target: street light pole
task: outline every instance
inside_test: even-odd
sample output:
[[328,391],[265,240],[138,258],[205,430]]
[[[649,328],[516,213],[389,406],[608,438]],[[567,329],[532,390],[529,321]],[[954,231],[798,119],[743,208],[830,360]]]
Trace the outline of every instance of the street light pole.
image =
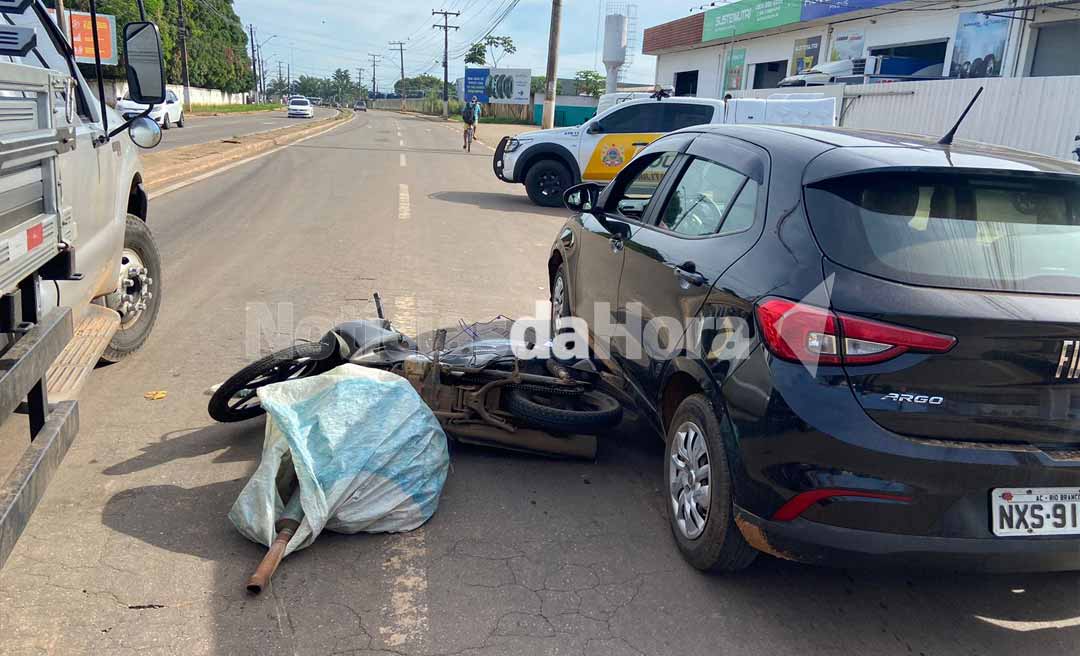
[[400,108],[403,112],[406,108],[405,91],[405,76],[403,56],[404,48],[404,42],[400,41],[389,42],[391,46],[397,46],[400,58],[400,70],[401,88],[400,93],[401,97],[400,102]]
[[257,59],[257,55],[256,51],[257,47],[257,43],[255,37],[255,29],[253,25],[249,23],[249,30],[251,42],[251,53],[253,80],[254,84],[253,102],[258,103],[258,80]]

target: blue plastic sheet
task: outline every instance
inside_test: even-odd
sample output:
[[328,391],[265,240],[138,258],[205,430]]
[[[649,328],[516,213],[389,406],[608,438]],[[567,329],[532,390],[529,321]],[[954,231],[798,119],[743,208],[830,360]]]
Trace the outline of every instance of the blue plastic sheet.
[[268,546],[276,536],[275,524],[287,501],[278,492],[278,478],[290,467],[295,468],[304,517],[285,554],[310,545],[324,529],[342,533],[407,531],[419,527],[434,514],[447,473],[449,461],[447,439],[435,416],[407,381],[391,373],[347,363],[319,376],[260,387],[257,394],[268,414],[261,462],[235,503],[228,517],[245,537]]

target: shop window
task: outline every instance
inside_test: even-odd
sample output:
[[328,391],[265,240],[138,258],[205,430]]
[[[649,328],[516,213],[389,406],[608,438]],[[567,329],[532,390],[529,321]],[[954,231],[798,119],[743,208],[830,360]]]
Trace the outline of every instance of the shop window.
[[1080,75],[1080,58],[1075,56],[1076,45],[1080,34],[1080,22],[1073,21],[1042,26],[1038,30],[1037,37],[1030,75],[1034,77],[1039,76],[1055,76]]
[[675,96],[696,96],[697,92],[698,78],[699,71],[695,70],[675,73],[674,80]]
[[788,60],[778,60],[780,61],[758,63],[754,65],[754,73],[753,88],[758,89],[778,87],[779,83],[786,75]]

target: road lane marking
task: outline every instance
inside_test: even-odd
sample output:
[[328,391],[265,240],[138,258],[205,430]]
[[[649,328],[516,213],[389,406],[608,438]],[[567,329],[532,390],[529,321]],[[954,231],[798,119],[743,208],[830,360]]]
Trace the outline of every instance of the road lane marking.
[[406,167],[407,165],[406,155],[404,153],[400,153],[399,158],[399,163],[400,167]]
[[410,532],[391,536],[391,544],[387,551],[387,558],[382,565],[391,591],[389,604],[383,608],[386,625],[379,627],[379,634],[385,644],[393,649],[408,643],[415,645],[425,641],[428,628],[428,586],[425,562],[427,554],[423,527]]
[[292,146],[323,135],[341,126],[351,123],[355,118],[335,122],[325,129],[292,142],[235,162],[194,177],[188,180],[182,181],[159,190],[149,193],[148,198],[152,200],[223,173],[248,163],[281,151]]
[[399,220],[406,221],[410,219],[411,215],[409,189],[407,184],[399,184],[398,215]]

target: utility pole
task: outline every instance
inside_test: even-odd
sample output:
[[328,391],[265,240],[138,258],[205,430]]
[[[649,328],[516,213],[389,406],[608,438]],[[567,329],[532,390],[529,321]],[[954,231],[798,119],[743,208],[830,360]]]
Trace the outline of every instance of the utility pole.
[[178,36],[180,44],[181,58],[181,69],[182,81],[184,89],[183,99],[184,105],[184,110],[189,112],[191,109],[191,103],[190,84],[188,62],[187,39],[187,29],[185,19],[184,4],[184,0],[178,0]]
[[444,51],[442,63],[444,75],[443,98],[443,117],[447,119],[449,115],[448,104],[448,37],[449,29],[459,29],[459,26],[452,26],[448,24],[448,17],[452,15],[456,17],[460,16],[460,12],[451,12],[443,10],[440,11],[432,10],[432,15],[443,15],[443,25],[434,25],[433,28],[444,30]]
[[546,81],[545,94],[542,117],[542,129],[550,129],[554,127],[555,107],[557,91],[557,68],[562,0],[552,0],[552,9],[549,33],[548,56],[546,72],[547,77]]
[[383,57],[380,55],[368,53],[372,60],[372,90],[371,94],[374,98],[377,92],[377,84],[376,73],[378,60]]
[[61,32],[70,44],[70,37],[66,12],[65,9],[64,0],[56,0],[54,1],[58,25]]
[[358,99],[363,101],[365,95],[363,92],[363,81],[364,77],[363,73],[364,69],[362,67],[358,67],[357,70],[358,74],[357,83],[358,92],[359,96]]
[[258,88],[257,54],[256,53],[257,43],[255,37],[255,29],[253,24],[249,24],[249,31],[251,42],[252,71],[254,79],[254,85],[255,91],[253,94],[253,102],[257,102]]
[[404,50],[404,42],[398,41],[393,41],[388,43],[392,47],[396,45],[399,52],[400,60],[400,71],[401,87],[400,94],[401,98],[400,105],[401,110],[406,110],[405,89],[405,76],[403,56]]

